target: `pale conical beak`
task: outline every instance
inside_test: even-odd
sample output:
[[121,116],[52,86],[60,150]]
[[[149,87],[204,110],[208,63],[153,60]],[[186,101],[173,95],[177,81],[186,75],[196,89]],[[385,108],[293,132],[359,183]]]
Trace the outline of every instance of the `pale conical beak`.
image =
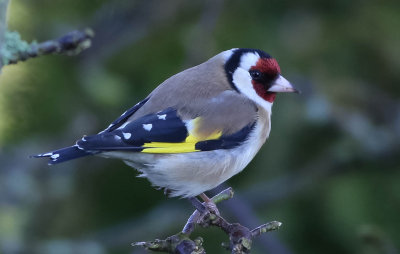
[[270,92],[289,92],[300,93],[300,91],[294,88],[288,80],[283,77],[284,76],[279,75],[272,85],[268,90]]

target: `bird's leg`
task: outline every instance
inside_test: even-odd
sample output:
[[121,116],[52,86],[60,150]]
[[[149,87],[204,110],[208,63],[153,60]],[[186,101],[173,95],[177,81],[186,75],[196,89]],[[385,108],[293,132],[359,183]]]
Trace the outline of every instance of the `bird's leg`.
[[206,206],[201,203],[196,197],[193,197],[189,198],[190,201],[195,208],[196,209],[197,209],[200,214],[204,214],[207,210]]
[[198,197],[193,197],[189,198],[189,199],[194,207],[198,210],[200,214],[204,215],[208,212],[209,213],[213,213],[217,215],[220,215],[219,211],[216,205],[205,193],[202,193],[198,196],[204,201],[203,203],[196,198]]
[[213,202],[205,193],[201,193],[199,196],[204,202],[209,203],[213,203]]
[[198,196],[204,201],[204,204],[208,211],[217,215],[220,215],[219,211],[216,205],[205,193],[202,193]]

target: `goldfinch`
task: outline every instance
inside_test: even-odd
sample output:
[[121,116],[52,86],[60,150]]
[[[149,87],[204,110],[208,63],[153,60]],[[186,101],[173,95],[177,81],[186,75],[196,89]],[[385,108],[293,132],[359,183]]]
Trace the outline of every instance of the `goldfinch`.
[[165,80],[143,100],[125,112],[104,130],[97,134],[83,137],[75,145],[50,152],[36,155],[33,157],[49,157],[49,164],[55,164],[89,155],[96,155],[104,157],[121,159],[127,164],[135,168],[155,186],[168,190],[171,196],[192,198],[198,195],[204,198],[203,192],[212,189],[243,170],[254,157],[269,136],[271,125],[271,109],[277,92],[298,92],[282,75],[277,61],[265,52],[255,49],[238,48],[225,51],[199,65],[183,71]]

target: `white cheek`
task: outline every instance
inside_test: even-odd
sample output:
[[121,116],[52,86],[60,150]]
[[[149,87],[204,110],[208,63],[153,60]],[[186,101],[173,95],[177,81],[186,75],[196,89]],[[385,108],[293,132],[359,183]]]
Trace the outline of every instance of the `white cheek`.
[[234,84],[235,84],[240,91],[245,90],[252,89],[251,77],[248,71],[240,67],[236,69],[232,76]]
[[256,103],[264,108],[270,112],[272,104],[272,103],[269,102],[265,100],[257,94],[252,84],[250,75],[248,71],[242,68],[237,68],[232,77],[233,77],[233,81],[237,88],[240,92],[241,93],[245,95]]

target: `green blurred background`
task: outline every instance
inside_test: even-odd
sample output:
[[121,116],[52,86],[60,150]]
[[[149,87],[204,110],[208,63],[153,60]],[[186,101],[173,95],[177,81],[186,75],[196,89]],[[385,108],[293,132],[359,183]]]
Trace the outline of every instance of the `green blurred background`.
[[[97,0],[93,1],[69,0],[13,0],[9,7],[9,28],[20,32],[24,39],[42,41],[60,36],[77,28],[91,27],[97,32],[92,47],[77,57],[47,56],[3,68],[0,77],[0,253],[26,253],[61,254],[146,253],[143,249],[130,247],[131,242],[164,238],[179,231],[193,209],[186,200],[166,198],[162,191],[153,190],[145,179],[136,179],[137,173],[120,161],[100,158],[87,158],[49,167],[44,160],[28,159],[30,155],[70,145],[83,135],[97,133],[128,108],[143,98],[163,80],[179,71],[202,62],[221,51],[236,47],[260,48],[278,59],[284,76],[304,92],[300,95],[279,95],[273,108],[271,137],[250,165],[227,183],[237,192],[234,199],[221,204],[220,211],[230,220],[251,227],[273,220],[284,222],[281,230],[260,237],[254,244],[254,253],[296,254],[315,253],[399,253],[400,243],[400,100],[400,1],[317,1],[262,1],[184,0],[162,1]],[[224,253],[219,244],[228,239],[219,229],[199,229],[195,234],[204,236],[207,253]]]

